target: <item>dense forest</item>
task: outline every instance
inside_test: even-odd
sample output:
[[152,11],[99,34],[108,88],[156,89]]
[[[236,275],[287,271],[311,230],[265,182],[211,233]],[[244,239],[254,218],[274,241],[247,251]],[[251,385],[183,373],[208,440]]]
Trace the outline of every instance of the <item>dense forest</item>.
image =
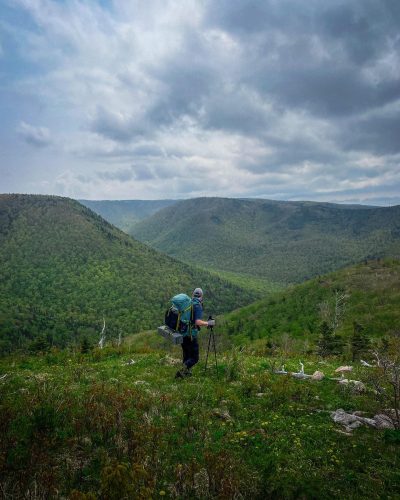
[[375,207],[306,202],[283,202],[263,200],[249,200],[214,198],[201,198],[182,201],[161,210],[135,225],[132,233],[135,237],[159,250],[183,261],[233,273],[243,273],[265,279],[269,282],[284,284],[299,282],[361,261],[366,258],[400,257],[400,206],[382,208]]
[[4,353],[16,348],[25,348],[38,342],[38,349],[44,343],[62,346],[80,341],[83,337],[98,338],[105,318],[108,339],[136,332],[146,328],[153,328],[163,321],[163,314],[168,305],[170,297],[179,292],[189,293],[195,286],[203,286],[206,296],[206,308],[216,313],[222,313],[254,300],[255,294],[199,269],[195,269],[159,253],[128,236],[79,203],[70,199],[50,196],[0,195],[0,352]]

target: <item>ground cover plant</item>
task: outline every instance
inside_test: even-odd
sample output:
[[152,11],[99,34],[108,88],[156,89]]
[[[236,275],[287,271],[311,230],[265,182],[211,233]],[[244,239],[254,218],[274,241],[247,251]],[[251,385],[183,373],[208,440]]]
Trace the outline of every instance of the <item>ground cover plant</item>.
[[[92,349],[86,354],[64,350],[35,356],[15,356],[0,360],[0,487],[4,498],[33,498],[66,497],[75,499],[164,498],[396,498],[400,495],[400,449],[398,431],[381,431],[364,427],[347,436],[332,420],[329,412],[341,408],[347,411],[360,410],[372,415],[382,408],[372,392],[357,394],[331,380],[309,381],[273,374],[271,368],[284,362],[287,370],[298,371],[300,357],[291,353],[271,358],[254,348],[250,350],[230,349],[219,353],[219,377],[212,366],[204,373],[202,364],[195,368],[193,377],[179,382],[173,379],[180,350],[153,348],[142,339],[136,346],[134,342],[121,348]],[[307,374],[318,369],[331,376],[341,360],[337,358],[320,359],[310,355],[302,358]],[[367,381],[372,369],[355,363],[353,377]]]

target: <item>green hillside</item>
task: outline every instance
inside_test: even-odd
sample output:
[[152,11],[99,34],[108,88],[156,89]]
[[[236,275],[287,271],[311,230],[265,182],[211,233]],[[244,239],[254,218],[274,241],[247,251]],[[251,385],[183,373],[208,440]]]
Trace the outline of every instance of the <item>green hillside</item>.
[[400,316],[400,260],[384,259],[386,260],[369,261],[324,276],[315,278],[302,284],[291,287],[283,292],[273,294],[268,298],[226,315],[219,324],[219,331],[233,337],[237,343],[247,343],[251,340],[262,338],[279,342],[285,337],[290,337],[314,344],[319,334],[319,326],[325,319],[329,324],[334,316],[336,300],[338,296],[340,309],[337,333],[348,339],[352,335],[354,321],[361,325],[369,338],[377,338],[399,332]]
[[125,232],[131,232],[136,223],[154,214],[159,210],[175,203],[175,200],[78,200],[79,202],[95,212],[109,222]]
[[92,339],[98,338],[105,317],[108,339],[147,328],[154,328],[161,321],[170,296],[182,291],[189,293],[196,286],[203,286],[206,296],[206,312],[221,313],[254,300],[254,294],[206,272],[188,266],[159,253],[128,236],[76,201],[61,197],[20,195],[0,195],[0,351],[4,352],[17,347],[25,347],[38,337],[45,341],[62,346],[86,336]]
[[381,208],[362,206],[352,206],[307,202],[283,202],[263,200],[249,200],[210,198],[201,198],[182,201],[160,211],[136,225],[132,233],[135,237],[159,250],[182,260],[218,270],[251,275],[275,283],[294,283],[359,262],[366,258],[390,256],[400,257],[400,206]]

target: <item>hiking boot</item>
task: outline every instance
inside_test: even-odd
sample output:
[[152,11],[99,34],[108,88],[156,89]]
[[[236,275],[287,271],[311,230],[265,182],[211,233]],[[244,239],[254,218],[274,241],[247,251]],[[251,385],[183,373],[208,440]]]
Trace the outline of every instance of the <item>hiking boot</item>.
[[176,372],[175,376],[176,380],[178,378],[182,378],[191,377],[192,375],[191,371],[185,366],[184,368]]

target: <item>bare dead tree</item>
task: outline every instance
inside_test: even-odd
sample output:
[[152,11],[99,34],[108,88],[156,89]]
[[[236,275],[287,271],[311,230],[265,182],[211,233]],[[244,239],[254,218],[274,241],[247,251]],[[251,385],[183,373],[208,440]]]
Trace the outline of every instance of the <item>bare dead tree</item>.
[[100,335],[100,339],[98,344],[101,350],[104,347],[106,335],[106,324],[104,316],[103,319],[103,327]]
[[122,333],[120,329],[119,332],[117,346],[120,347],[122,343]]
[[334,334],[335,334],[344,315],[346,306],[346,301],[349,296],[345,291],[335,290],[334,310],[333,313],[332,322],[331,326]]
[[376,396],[384,407],[382,411],[389,417],[396,429],[400,429],[400,357],[399,355],[392,357],[386,354],[383,354],[378,351],[372,351],[377,363],[377,367],[374,374],[371,378],[371,382],[374,387]]
[[331,298],[318,304],[319,312],[320,317],[322,321],[326,321],[332,330],[333,334],[335,334],[339,327],[345,313],[346,306],[346,302],[349,296],[350,295],[343,290],[336,289],[334,292],[333,302]]

